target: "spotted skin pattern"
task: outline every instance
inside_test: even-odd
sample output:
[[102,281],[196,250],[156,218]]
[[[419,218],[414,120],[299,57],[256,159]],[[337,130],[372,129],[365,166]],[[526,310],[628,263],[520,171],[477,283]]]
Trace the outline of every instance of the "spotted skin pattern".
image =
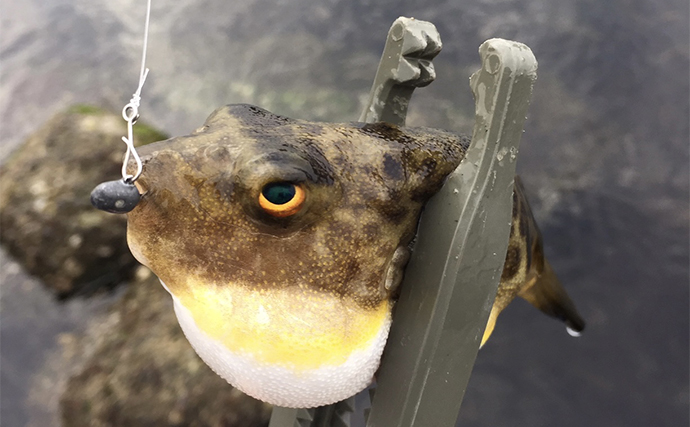
[[[461,161],[469,144],[468,138],[427,128],[401,128],[385,123],[328,124],[288,119],[253,106],[233,105],[217,109],[202,127],[190,135],[156,143],[142,148],[143,172],[137,183],[143,199],[128,216],[128,242],[136,258],[155,272],[172,295],[181,325],[200,356],[231,384],[260,399],[283,406],[312,407],[339,401],[366,387],[377,367],[390,324],[392,308],[422,207]],[[518,294],[528,299],[544,268],[541,239],[521,189],[517,186],[509,251],[492,319]],[[275,217],[260,207],[259,196],[265,185],[283,181],[301,186],[306,195],[302,206],[294,215]]]

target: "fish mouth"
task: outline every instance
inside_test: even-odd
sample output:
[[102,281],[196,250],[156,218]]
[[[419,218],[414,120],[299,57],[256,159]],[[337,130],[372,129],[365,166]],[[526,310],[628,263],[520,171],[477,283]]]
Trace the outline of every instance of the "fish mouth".
[[374,309],[364,309],[339,296],[302,289],[298,286],[268,291],[257,291],[239,284],[187,286],[188,291],[173,293],[163,284],[173,297],[175,313],[183,331],[197,353],[216,373],[235,387],[253,397],[271,404],[285,407],[306,408],[328,405],[345,399],[368,387],[379,364],[391,323],[390,303],[386,300]]

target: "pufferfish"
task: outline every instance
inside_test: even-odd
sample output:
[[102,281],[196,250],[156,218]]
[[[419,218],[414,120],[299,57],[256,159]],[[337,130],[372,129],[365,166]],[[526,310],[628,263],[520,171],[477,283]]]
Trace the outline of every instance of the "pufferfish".
[[[216,110],[198,131],[141,148],[143,171],[136,184],[142,197],[128,216],[128,243],[135,257],[155,273],[172,297],[178,322],[196,352],[217,374],[245,393],[266,402],[285,407],[314,407],[330,404],[352,396],[370,384],[377,369],[390,328],[397,287],[401,281],[422,208],[462,160],[469,145],[469,138],[429,128],[402,128],[386,123],[316,123],[286,118],[250,105],[230,105]],[[511,236],[500,286],[482,342],[488,339],[499,313],[517,295],[548,314],[564,321],[571,330],[580,331],[585,325],[543,255],[541,238],[519,182],[515,187]]]

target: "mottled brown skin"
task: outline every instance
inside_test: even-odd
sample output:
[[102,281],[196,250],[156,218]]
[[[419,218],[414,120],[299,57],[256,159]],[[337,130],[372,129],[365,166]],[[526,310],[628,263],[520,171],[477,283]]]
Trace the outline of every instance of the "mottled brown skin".
[[[137,184],[144,195],[136,209],[129,214],[128,240],[136,257],[147,265],[170,287],[183,286],[176,278],[192,273],[211,283],[237,283],[265,291],[304,284],[314,290],[353,301],[363,309],[374,308],[393,296],[407,257],[407,248],[414,235],[421,209],[463,158],[470,140],[433,129],[401,128],[387,124],[329,124],[287,119],[253,106],[235,105],[220,108],[193,134],[150,145],[141,150],[145,168]],[[515,192],[511,238],[501,282],[485,340],[491,332],[496,316],[518,294],[544,311],[567,322],[572,329],[580,330],[585,326],[544,259],[540,235],[518,181]],[[262,186],[278,180],[302,184],[308,195],[304,206],[296,215],[277,219],[265,213],[257,203]],[[174,294],[185,289],[170,289]]]
[[[129,214],[129,239],[138,258],[143,259],[166,284],[174,284],[174,277],[193,271],[208,278],[208,282],[236,282],[267,289],[305,282],[321,291],[352,299],[363,307],[376,307],[394,291],[385,287],[386,271],[396,249],[407,246],[414,234],[423,203],[439,189],[445,178],[460,163],[468,143],[468,139],[429,129],[401,129],[389,124],[337,124],[313,123],[279,117],[257,107],[234,105],[216,110],[199,131],[189,136],[170,139],[143,149],[144,169],[138,183],[143,196],[137,208]],[[275,219],[258,206],[258,196],[263,186],[278,180],[304,184],[307,191],[305,206],[295,216]]]

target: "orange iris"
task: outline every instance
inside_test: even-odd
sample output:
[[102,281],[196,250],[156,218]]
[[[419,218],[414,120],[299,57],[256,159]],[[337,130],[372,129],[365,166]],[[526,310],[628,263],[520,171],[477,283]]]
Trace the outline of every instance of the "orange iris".
[[304,190],[301,185],[283,182],[266,184],[259,195],[259,205],[270,215],[280,218],[288,217],[297,213],[302,208],[306,195]]

